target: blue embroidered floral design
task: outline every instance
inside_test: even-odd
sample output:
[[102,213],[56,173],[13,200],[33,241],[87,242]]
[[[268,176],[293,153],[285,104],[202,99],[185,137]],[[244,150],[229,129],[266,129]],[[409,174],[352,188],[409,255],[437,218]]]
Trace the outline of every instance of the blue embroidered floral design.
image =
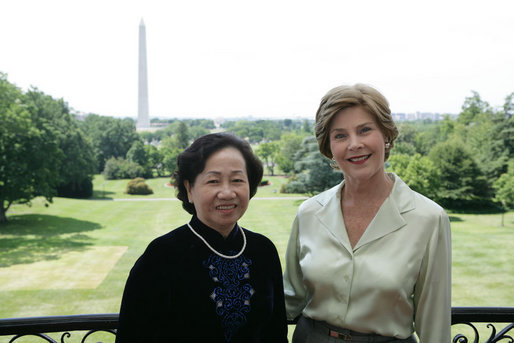
[[218,284],[213,291],[210,296],[216,305],[216,312],[221,318],[222,325],[225,331],[225,340],[230,341],[239,328],[245,324],[247,320],[246,315],[250,310],[250,299],[255,292],[253,288],[247,280],[250,278],[250,267],[252,261],[243,256],[233,259],[228,259],[222,258],[216,255],[211,255],[203,264],[209,271],[209,276]]

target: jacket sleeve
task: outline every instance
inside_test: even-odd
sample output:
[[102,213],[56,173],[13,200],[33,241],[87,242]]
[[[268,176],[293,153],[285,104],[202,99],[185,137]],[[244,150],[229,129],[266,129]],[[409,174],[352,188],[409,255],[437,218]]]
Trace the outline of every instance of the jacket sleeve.
[[159,289],[159,280],[158,273],[159,265],[152,256],[151,246],[145,252],[137,261],[131,270],[125,286],[121,304],[119,320],[116,338],[116,343],[133,342],[154,342],[156,330],[159,324],[155,318],[159,318],[159,303],[162,302],[162,295]]
[[415,315],[414,322],[416,331],[421,343],[430,343],[451,342],[451,234],[449,218],[441,208],[441,212],[430,240],[426,248],[414,294]]
[[294,221],[288,243],[286,254],[286,264],[284,276],[284,291],[286,307],[286,312],[288,320],[294,320],[301,314],[306,305],[307,291],[303,281],[303,277],[301,267],[299,261],[299,219],[297,215]]
[[264,332],[262,336],[262,341],[267,342],[288,343],[287,332],[288,329],[285,308],[283,287],[282,270],[278,253],[275,246],[270,242],[272,251],[270,251],[271,258],[270,265],[272,268],[273,290],[273,313],[268,327]]

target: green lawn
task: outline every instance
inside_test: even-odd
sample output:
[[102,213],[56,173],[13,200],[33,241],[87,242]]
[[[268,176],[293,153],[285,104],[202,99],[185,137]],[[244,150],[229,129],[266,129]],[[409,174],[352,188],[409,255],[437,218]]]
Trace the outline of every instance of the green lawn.
[[[151,187],[154,192],[154,194],[142,196],[125,194],[125,191],[128,180],[105,180],[102,175],[96,175],[93,182],[94,186],[93,199],[107,199],[132,198],[150,198],[154,199],[163,198],[173,198],[176,196],[176,192],[174,188],[169,186],[170,178],[156,178],[146,180],[146,183]],[[278,176],[266,176],[262,179],[270,181],[270,185],[264,186],[259,188],[257,196],[264,197],[274,196],[289,197],[304,196],[299,194],[280,194],[280,187],[288,180],[284,177]]]
[[[98,176],[95,180],[95,200],[80,200],[57,198],[46,208],[42,199],[36,199],[31,207],[18,205],[12,207],[8,213],[8,224],[0,226],[0,318],[95,313],[110,313],[118,311],[124,284],[129,270],[151,240],[188,221],[190,217],[181,207],[181,203],[175,199],[175,189],[164,186],[169,179],[163,178],[147,181],[156,193],[149,196],[130,196],[123,193],[127,181],[105,181]],[[514,306],[514,268],[511,263],[514,259],[514,211],[505,215],[505,227],[500,227],[501,215],[451,214],[453,251],[453,306]],[[243,226],[266,235],[275,243],[283,260],[291,224],[298,206],[303,200],[279,193],[280,186],[286,179],[279,177],[265,177],[273,183],[260,189],[241,222]],[[122,198],[129,198],[134,201],[123,201]],[[152,201],[138,201],[142,198]]]

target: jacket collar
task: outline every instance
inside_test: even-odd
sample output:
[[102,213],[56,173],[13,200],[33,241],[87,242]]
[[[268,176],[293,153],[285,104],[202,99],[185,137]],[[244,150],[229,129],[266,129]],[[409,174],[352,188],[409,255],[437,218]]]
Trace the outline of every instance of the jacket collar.
[[321,207],[315,214],[325,228],[351,253],[360,247],[399,229],[406,225],[403,214],[415,208],[414,193],[396,174],[388,173],[394,179],[394,184],[391,193],[386,199],[360,239],[356,246],[352,249],[345,227],[340,204],[341,190],[344,184],[344,181],[331,189],[319,195],[316,199]]

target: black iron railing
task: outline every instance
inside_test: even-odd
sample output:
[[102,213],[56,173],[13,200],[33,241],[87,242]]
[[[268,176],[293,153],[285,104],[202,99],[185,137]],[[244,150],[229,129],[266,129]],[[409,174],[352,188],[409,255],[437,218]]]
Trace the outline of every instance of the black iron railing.
[[[72,336],[71,332],[85,331],[80,342],[85,343],[90,336],[99,332],[105,332],[114,337],[117,328],[118,314],[90,314],[86,315],[56,316],[24,318],[16,318],[0,319],[0,336],[10,336],[9,342],[13,343],[22,338],[29,336],[38,337],[41,342],[64,343]],[[514,331],[514,307],[453,307],[452,312],[452,325],[462,324],[472,334],[456,333],[452,341],[454,343],[476,343],[480,342],[491,343],[499,342],[514,343],[512,335]],[[60,333],[59,341],[50,337],[47,333],[56,333]],[[479,323],[486,324],[485,329],[477,327]],[[294,321],[288,324],[294,325]],[[484,335],[483,331],[487,331]]]
[[[469,335],[458,333],[453,337],[452,343],[466,343],[471,342],[476,343],[480,342],[491,343],[501,342],[510,343],[514,343],[514,338],[510,335],[514,333],[510,331],[514,328],[514,307],[454,307],[452,310],[452,326],[462,324],[473,332],[472,336],[473,340],[471,340]],[[480,341],[480,331],[476,323],[486,323],[486,332],[487,336],[483,335],[482,337],[488,337],[484,340]],[[499,330],[494,324],[504,323]]]
[[[106,332],[114,336],[115,335],[118,321],[118,314],[88,314],[86,315],[52,316],[42,317],[14,318],[0,319],[0,336],[12,336],[10,343],[27,336],[39,337],[41,342],[57,343],[58,342],[64,343],[73,335],[69,332],[86,331],[83,335],[81,342],[85,343],[90,336],[98,332]],[[59,342],[48,335],[48,333],[56,333],[54,332],[62,333]]]

